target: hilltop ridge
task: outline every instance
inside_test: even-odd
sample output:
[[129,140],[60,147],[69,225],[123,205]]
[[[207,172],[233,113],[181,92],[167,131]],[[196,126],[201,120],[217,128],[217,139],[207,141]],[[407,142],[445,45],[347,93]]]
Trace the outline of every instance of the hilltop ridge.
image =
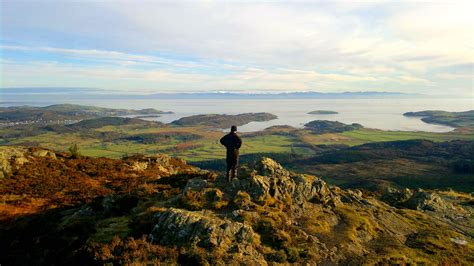
[[226,264],[231,263],[257,264],[292,263],[419,264],[469,264],[474,262],[474,252],[472,220],[474,198],[468,194],[450,191],[396,190],[392,189],[381,195],[359,190],[345,190],[329,185],[319,177],[288,171],[271,158],[261,157],[253,166],[243,167],[240,176],[229,184],[218,174],[187,165],[185,161],[162,154],[148,156],[138,155],[117,159],[83,157],[40,148],[2,147],[0,151],[0,191],[2,196],[0,237],[2,250],[0,262],[8,264],[34,263],[44,265],[56,262],[77,264],[132,263]]

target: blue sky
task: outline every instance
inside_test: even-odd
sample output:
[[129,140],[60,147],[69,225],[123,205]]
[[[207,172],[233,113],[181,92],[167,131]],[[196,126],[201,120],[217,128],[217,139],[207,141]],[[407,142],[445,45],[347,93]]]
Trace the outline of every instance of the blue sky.
[[249,92],[312,91],[330,92],[349,91],[386,91],[443,95],[458,95],[473,96],[474,36],[473,1],[362,1],[261,2],[247,1],[168,1],[1,1],[0,67],[0,87],[88,87],[133,92],[243,91]]

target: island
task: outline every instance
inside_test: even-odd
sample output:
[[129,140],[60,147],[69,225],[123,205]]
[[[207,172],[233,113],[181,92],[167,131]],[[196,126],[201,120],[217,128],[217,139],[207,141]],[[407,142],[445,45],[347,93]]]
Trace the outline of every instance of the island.
[[402,115],[409,117],[421,117],[421,120],[426,123],[435,124],[445,125],[457,128],[474,128],[474,110],[472,110],[461,112],[452,112],[436,110],[426,110],[428,111],[411,112],[407,112]]
[[107,108],[92,106],[87,106],[72,104],[57,104],[43,107],[28,106],[6,107],[0,107],[0,126],[18,125],[25,124],[36,124],[40,125],[61,124],[70,124],[87,119],[93,119],[103,117],[138,116],[145,116],[166,114],[170,114],[172,112],[165,112],[151,108],[139,110],[121,109]]
[[325,110],[317,110],[309,112],[306,114],[311,114],[318,115],[322,114],[323,115],[333,114],[337,114],[339,113],[335,111]]
[[363,126],[357,123],[350,124],[350,125],[342,123],[337,121],[319,120],[315,120],[304,124],[305,128],[310,130],[314,133],[318,134],[329,133],[337,133],[361,129],[363,128]]
[[254,121],[268,121],[279,118],[277,116],[269,113],[262,112],[260,113],[246,113],[234,115],[220,114],[213,114],[195,115],[181,118],[172,122],[171,124],[181,126],[195,126],[199,125],[204,126],[208,126],[221,129],[225,128],[229,128],[233,125],[239,126],[247,124]]

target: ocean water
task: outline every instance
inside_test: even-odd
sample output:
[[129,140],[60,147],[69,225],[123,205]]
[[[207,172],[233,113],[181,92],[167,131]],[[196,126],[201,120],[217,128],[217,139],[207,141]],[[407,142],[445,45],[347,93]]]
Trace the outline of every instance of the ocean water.
[[[26,104],[40,106],[44,106],[59,103],[70,103],[115,108],[125,108],[132,109],[155,108],[159,110],[175,112],[171,114],[166,114],[156,118],[147,119],[168,123],[181,117],[199,114],[235,114],[251,112],[267,112],[277,115],[279,119],[263,122],[252,122],[238,128],[242,132],[249,132],[261,130],[273,125],[288,125],[300,128],[306,123],[313,120],[328,120],[346,123],[358,123],[368,128],[388,130],[413,131],[446,132],[453,130],[451,127],[424,123],[420,118],[404,117],[403,113],[411,111],[434,110],[459,111],[474,110],[474,102],[472,98],[456,99],[419,98],[347,99],[265,99],[245,100],[215,99],[198,99],[194,100],[184,99],[108,99],[105,94],[103,97],[85,98],[76,99],[70,98],[52,100],[45,97],[34,97],[9,99],[8,103],[4,98],[2,106],[22,105]],[[306,113],[315,110],[326,110],[337,111],[339,114],[325,115],[311,115]]]

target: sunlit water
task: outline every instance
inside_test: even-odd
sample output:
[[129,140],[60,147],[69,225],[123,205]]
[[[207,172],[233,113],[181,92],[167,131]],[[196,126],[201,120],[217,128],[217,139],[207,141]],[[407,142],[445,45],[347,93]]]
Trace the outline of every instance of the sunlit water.
[[[253,122],[239,127],[239,131],[244,132],[258,131],[273,125],[289,125],[295,127],[303,127],[305,123],[314,120],[326,120],[339,121],[345,123],[358,123],[368,128],[373,128],[387,130],[445,132],[453,130],[451,127],[424,123],[420,118],[404,117],[403,113],[411,111],[434,110],[457,111],[464,111],[474,109],[473,99],[435,99],[431,98],[417,99],[292,99],[285,100],[277,99],[240,100],[204,99],[191,100],[175,99],[133,99],[129,100],[117,99],[107,100],[105,96],[100,99],[70,99],[52,100],[44,97],[16,99],[7,103],[3,100],[3,106],[20,105],[26,104],[42,106],[59,103],[70,103],[115,108],[125,108],[132,109],[155,108],[159,110],[175,112],[172,114],[166,114],[156,118],[149,118],[149,120],[155,120],[167,123],[182,117],[199,114],[236,114],[250,112],[267,112],[277,115],[279,119],[263,122]],[[339,114],[325,115],[311,115],[306,113],[315,110],[326,110],[337,111]]]

